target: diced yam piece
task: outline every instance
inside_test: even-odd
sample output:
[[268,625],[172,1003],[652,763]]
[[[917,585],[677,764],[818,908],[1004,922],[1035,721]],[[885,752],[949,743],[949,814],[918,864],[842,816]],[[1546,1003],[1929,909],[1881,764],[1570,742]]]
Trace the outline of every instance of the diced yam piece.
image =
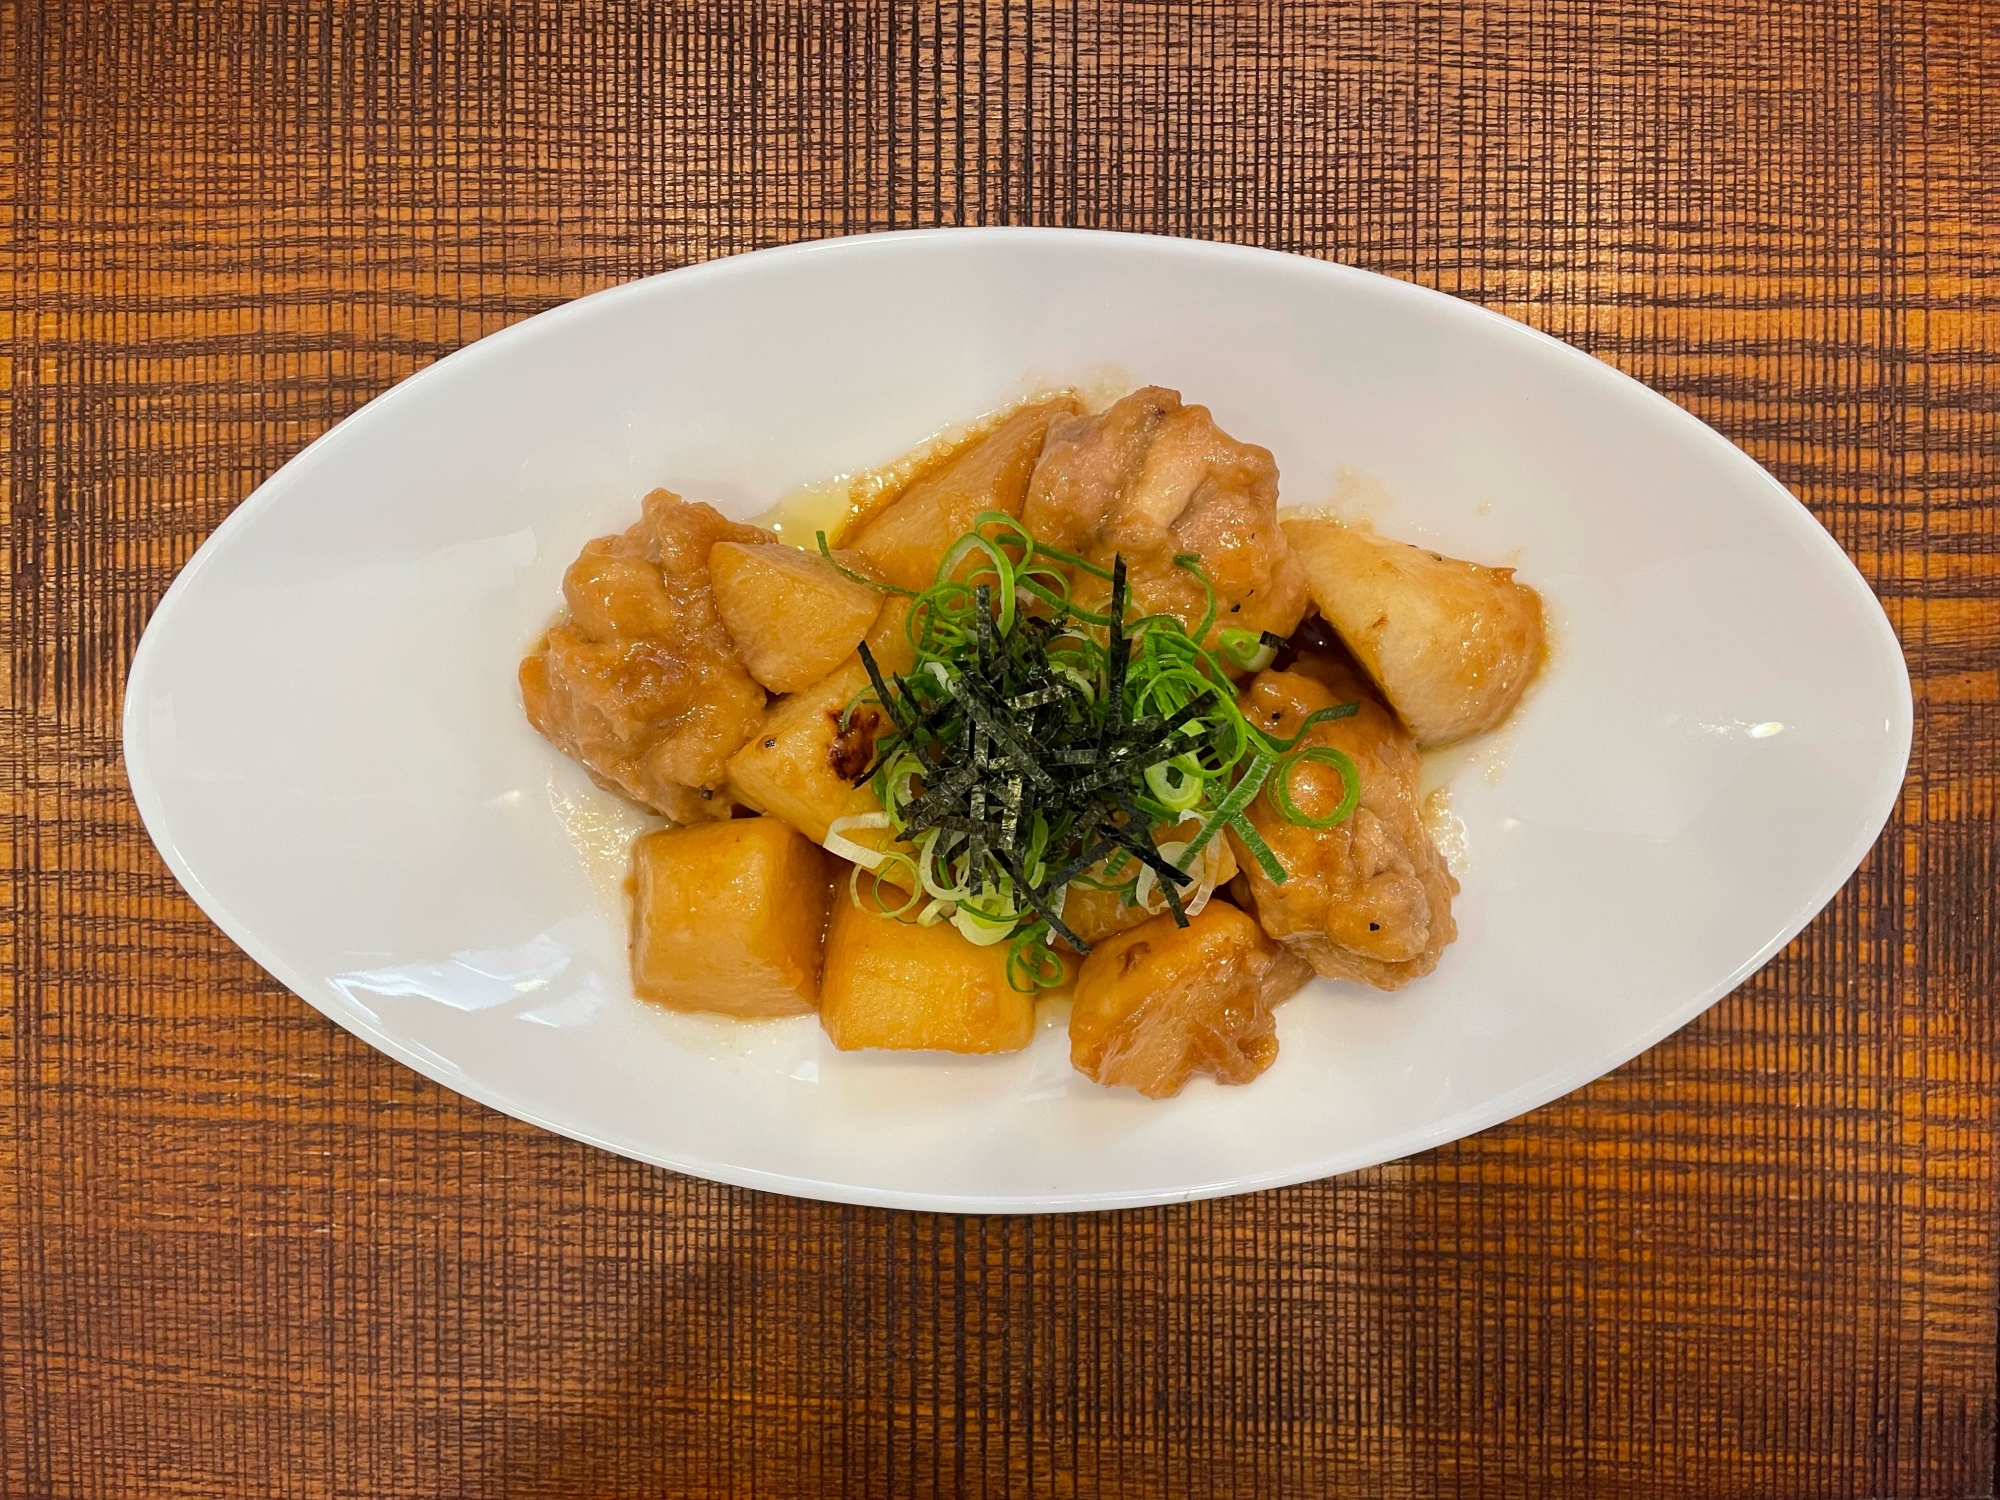
[[1096,944],[1112,935],[1150,920],[1153,914],[1140,907],[1126,904],[1119,892],[1099,890],[1073,883],[1065,891],[1062,914],[1063,922],[1087,944]]
[[1287,518],[1283,528],[1304,569],[1315,604],[1423,747],[1446,744],[1491,729],[1507,717],[1543,663],[1545,648],[1543,608],[1538,592],[1515,580],[1513,568],[1487,568],[1321,518]]
[[[852,784],[871,765],[876,739],[888,726],[887,716],[873,701],[857,705],[844,730],[840,721],[846,709],[871,683],[858,654],[851,654],[839,667],[808,689],[770,704],[755,732],[729,762],[729,787],[739,801],[786,821],[815,843],[824,843],[831,821],[846,814],[881,810],[871,793]],[[868,636],[871,649],[885,674],[907,670],[914,657],[902,627],[907,602],[896,598],[883,608]]]
[[870,685],[859,656],[851,656],[845,664],[810,689],[770,704],[755,734],[729,762],[729,787],[739,801],[785,821],[815,843],[824,843],[831,821],[847,813],[880,810],[872,794],[852,782],[871,765],[875,738],[888,726],[885,714],[871,702],[857,705],[844,731],[840,721],[849,704]]
[[1132,1087],[1151,1099],[1176,1095],[1193,1072],[1209,1073],[1223,1083],[1246,1084],[1270,1066],[1279,1052],[1272,1007],[1297,989],[1312,970],[1265,935],[1253,919],[1221,900],[1213,900],[1182,929],[1165,915],[1115,935],[1093,948],[1078,976],[1070,1024],[1072,1065],[1102,1085]]
[[818,1003],[823,939],[834,864],[823,851],[779,819],[763,817],[711,822],[648,834],[635,845],[633,980],[637,995],[678,1009],[719,1012],[740,1017],[782,1016],[813,1011]]
[[708,569],[716,607],[752,677],[773,693],[795,693],[821,680],[853,652],[881,610],[882,592],[844,576],[822,556],[785,546],[756,546],[727,541],[715,544],[708,557]]
[[1061,396],[1024,406],[981,437],[963,446],[938,468],[920,478],[864,523],[850,545],[882,577],[904,588],[920,591],[931,585],[944,554],[957,539],[971,529],[979,512],[992,509],[1018,517],[1051,421],[1079,409],[1073,397]]
[[821,1022],[835,1046],[844,1050],[871,1048],[979,1053],[1015,1052],[1029,1044],[1035,1027],[1035,996],[1012,988],[1008,975],[1008,944],[974,945],[946,922],[924,927],[883,914],[865,893],[859,905],[842,888],[835,893],[821,997]]

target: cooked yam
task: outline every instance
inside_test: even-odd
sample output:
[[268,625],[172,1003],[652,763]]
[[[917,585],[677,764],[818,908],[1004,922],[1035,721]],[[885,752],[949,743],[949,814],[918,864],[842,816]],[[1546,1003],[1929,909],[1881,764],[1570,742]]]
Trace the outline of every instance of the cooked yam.
[[1032,1039],[1035,1022],[1034,996],[1012,988],[1008,976],[1008,944],[974,945],[947,922],[925,927],[886,915],[866,895],[859,905],[843,890],[837,892],[827,943],[820,1016],[828,1036],[839,1049],[931,1050],[974,1054],[1019,1051]]
[[[1085,942],[1092,943],[1150,920],[1168,909],[1156,886],[1149,890],[1147,905],[1129,904],[1121,893],[1072,882],[1067,888],[1062,912],[1063,922]],[[1218,890],[1228,885],[1238,871],[1233,852],[1226,840],[1217,838],[1207,845],[1190,868],[1190,873]],[[1157,830],[1153,838],[1156,846],[1191,840],[1200,830],[1200,819],[1191,819],[1175,828]],[[1130,865],[1120,873],[1131,874]]]
[[1385,538],[1328,519],[1288,518],[1282,525],[1306,574],[1314,603],[1423,747],[1442,745],[1494,728],[1507,717],[1543,662],[1545,630],[1541,600],[1535,590],[1515,580],[1512,568],[1490,568]]
[[[742,803],[785,820],[815,843],[824,843],[830,823],[843,815],[881,810],[872,793],[853,782],[871,766],[876,739],[889,726],[885,714],[873,700],[855,702],[871,684],[858,653],[851,653],[840,666],[806,690],[771,704],[746,744],[728,763],[729,792]],[[867,639],[885,674],[906,670],[914,658],[902,625],[907,601],[894,598],[882,609]]]
[[708,567],[717,610],[751,675],[771,693],[793,694],[821,680],[852,653],[880,612],[883,595],[879,590],[845,576],[820,555],[782,546],[747,545],[728,541],[716,543],[709,554]]
[[1077,410],[1073,397],[1059,396],[1028,405],[1003,420],[988,433],[965,446],[938,469],[922,477],[866,521],[851,543],[854,552],[889,582],[917,592],[930,586],[946,551],[970,528],[981,511],[996,510],[1017,517],[1051,422]]
[[682,1010],[714,1011],[744,1018],[801,1014],[816,1009],[832,871],[831,859],[785,823],[773,818],[740,818],[654,832],[636,843],[632,961],[635,992],[642,997]]

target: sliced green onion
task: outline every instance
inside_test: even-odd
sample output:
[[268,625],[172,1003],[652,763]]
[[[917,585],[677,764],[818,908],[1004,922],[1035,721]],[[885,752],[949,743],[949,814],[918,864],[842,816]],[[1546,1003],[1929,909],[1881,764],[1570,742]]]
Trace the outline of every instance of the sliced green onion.
[[1146,783],[1160,803],[1170,811],[1185,812],[1199,805],[1207,791],[1205,779],[1198,775],[1190,775],[1178,762],[1178,758],[1147,767],[1142,774]]
[[1174,557],[1174,565],[1192,574],[1200,584],[1204,592],[1205,609],[1200,626],[1191,633],[1191,638],[1198,644],[1206,638],[1217,614],[1217,599],[1213,585],[1202,566],[1199,553],[1182,553]]
[[[826,844],[842,856],[906,878],[912,892],[898,912],[924,926],[948,921],[971,942],[1008,945],[1009,982],[1029,992],[1059,984],[1067,971],[1048,946],[1060,939],[1080,954],[1090,947],[1062,921],[1068,888],[1076,883],[1150,909],[1160,900],[1181,924],[1210,898],[1223,856],[1209,845],[1227,827],[1272,880],[1284,879],[1283,866],[1248,821],[1245,810],[1268,784],[1278,811],[1302,824],[1288,784],[1300,758],[1333,765],[1332,752],[1297,750],[1311,726],[1356,711],[1352,705],[1317,711],[1281,742],[1244,718],[1233,674],[1270,663],[1281,640],[1227,627],[1212,651],[1202,643],[1216,623],[1217,593],[1195,554],[1179,554],[1174,565],[1194,575],[1207,602],[1196,631],[1171,612],[1135,616],[1125,559],[1114,557],[1109,568],[1038,542],[1015,517],[988,510],[945,551],[930,587],[914,595],[903,624],[914,658],[906,675],[890,677],[864,649],[871,693],[893,722],[865,776],[883,811],[835,821]],[[1082,574],[1110,584],[1108,606],[1102,613],[1078,606],[1072,588]],[[873,850],[848,835],[877,826],[892,831],[894,848]],[[1184,824],[1198,830],[1185,843],[1164,837]]]
[[1255,796],[1275,764],[1272,758],[1259,755],[1189,843],[1184,857],[1191,857],[1201,851],[1226,824],[1231,826]]
[[1060,957],[1047,946],[1046,937],[1052,935],[1049,929],[1038,924],[1016,935],[1008,952],[1008,971],[1010,984],[1017,990],[1030,992],[1060,987],[1067,976],[1066,967]]
[[[1292,823],[1311,829],[1325,829],[1346,821],[1358,806],[1361,788],[1358,772],[1351,758],[1338,749],[1327,746],[1311,746],[1290,753],[1279,762],[1277,772],[1270,781],[1269,794],[1278,811]],[[1344,795],[1333,813],[1317,818],[1309,817],[1299,809],[1293,799],[1289,784],[1292,773],[1305,761],[1330,766],[1338,772],[1343,782]]]
[[887,829],[892,826],[888,812],[874,812],[839,817],[830,824],[823,845],[828,851],[870,870],[879,870],[884,851],[849,840],[843,836],[848,829]]
[[1268,633],[1251,631],[1230,627],[1222,629],[1219,638],[1219,652],[1228,661],[1246,672],[1257,672],[1266,669],[1276,657],[1278,648],[1267,639]]
[[1298,730],[1292,736],[1280,741],[1252,727],[1252,731],[1268,753],[1274,756],[1286,753],[1298,746],[1310,729],[1323,722],[1354,717],[1359,712],[1359,705],[1356,701],[1311,711],[1302,721]]
[[1274,884],[1282,884],[1288,879],[1288,873],[1282,863],[1243,813],[1239,812],[1229,821],[1231,830],[1245,846],[1268,879]]
[[[910,891],[902,904],[892,910],[881,898],[882,885],[889,883],[879,871],[871,873],[858,863],[849,876],[850,899],[858,906],[862,904],[859,883],[863,874],[870,874],[872,884],[871,893],[878,911],[883,915],[899,920],[903,919],[923,897],[921,890]],[[896,854],[891,857],[893,861],[906,865],[911,864],[907,856]],[[900,886],[892,884],[892,889],[902,890]]]
[[913,591],[883,580],[863,574],[840,563],[833,555],[826,532],[822,530],[814,532],[820,555],[843,577],[881,592],[906,597],[914,597]]

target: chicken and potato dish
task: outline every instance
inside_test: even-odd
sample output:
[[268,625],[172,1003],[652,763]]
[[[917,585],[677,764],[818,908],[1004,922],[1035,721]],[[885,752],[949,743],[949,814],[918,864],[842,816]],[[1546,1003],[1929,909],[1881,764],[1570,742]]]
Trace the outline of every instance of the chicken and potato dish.
[[634,845],[632,962],[635,993],[660,1005],[751,1018],[816,1013],[834,1046],[990,1054],[1028,1046],[1042,1000],[1068,996],[1071,1063],[1096,1083],[1166,1098],[1196,1075],[1246,1084],[1278,1056],[1277,1008],[1315,974],[1392,991],[1431,972],[1454,937],[1455,880],[1419,812],[1420,751],[1490,730],[1509,715],[1544,659],[1541,600],[1509,570],[1451,559],[1330,520],[1280,513],[1277,463],[1172,391],[1148,386],[1094,413],[1067,393],[1022,404],[927,459],[811,551],[660,489],[628,532],[588,543],[563,579],[567,611],[520,663],[521,694],[532,726],[604,787],[670,820]]

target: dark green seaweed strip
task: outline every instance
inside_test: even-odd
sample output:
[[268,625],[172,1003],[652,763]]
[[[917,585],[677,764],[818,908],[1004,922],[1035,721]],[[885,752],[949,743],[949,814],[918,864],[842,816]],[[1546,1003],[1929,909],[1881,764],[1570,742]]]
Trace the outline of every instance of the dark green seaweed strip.
[[1007,872],[1037,915],[1049,924],[1050,928],[1073,947],[1079,954],[1088,955],[1092,946],[1066,925],[1051,905],[1045,903],[1044,894],[1030,884],[1012,855],[1003,852],[999,856]]

